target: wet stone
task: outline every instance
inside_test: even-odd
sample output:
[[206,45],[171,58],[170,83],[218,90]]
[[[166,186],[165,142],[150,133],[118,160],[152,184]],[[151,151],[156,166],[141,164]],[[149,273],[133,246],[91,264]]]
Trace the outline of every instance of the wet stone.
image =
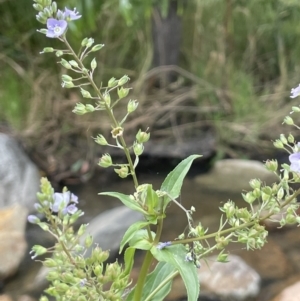
[[299,281],[287,287],[278,295],[271,301],[300,301],[300,279]]
[[249,180],[257,178],[268,184],[271,184],[277,181],[278,179],[274,174],[270,172],[265,168],[264,164],[258,161],[251,160],[235,159],[225,159],[217,162],[209,173],[195,177],[195,181],[196,183],[206,189],[211,189],[216,191],[233,192],[242,192],[242,190],[250,190]]
[[212,297],[217,297],[223,300],[229,300],[236,301],[249,300],[259,294],[260,290],[260,283],[261,279],[258,273],[248,265],[246,263],[243,259],[235,255],[230,255],[228,263],[224,263],[216,262],[216,256],[208,257],[207,260],[209,266],[205,263],[203,263],[198,273],[201,286],[201,295]]
[[0,280],[6,279],[14,274],[17,270],[25,254],[27,247],[25,236],[25,231],[27,216],[27,209],[19,205],[15,205],[5,209],[0,210],[0,276]]

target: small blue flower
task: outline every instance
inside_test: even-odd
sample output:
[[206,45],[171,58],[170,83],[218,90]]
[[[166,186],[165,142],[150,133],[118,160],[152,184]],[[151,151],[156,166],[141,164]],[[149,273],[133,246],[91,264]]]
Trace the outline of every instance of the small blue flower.
[[37,216],[33,215],[29,215],[27,218],[28,222],[32,223],[33,224],[38,224],[36,223],[40,222],[40,220]]
[[[67,192],[59,193],[54,193],[53,196],[53,203],[50,204],[50,208],[53,212],[57,212],[62,209],[62,213],[65,214],[69,213],[70,214],[74,214],[78,209],[75,204],[79,203],[78,202],[78,197],[73,194],[69,191],[65,191]],[[76,203],[74,204],[69,204],[71,203]]]
[[66,31],[67,27],[67,22],[64,20],[58,20],[53,18],[49,18],[47,21],[47,31],[46,36],[50,38],[56,38],[62,35]]
[[63,215],[67,214],[68,213],[72,215],[73,214],[78,211],[78,209],[75,204],[71,204],[69,205],[62,210]]
[[80,14],[79,16],[79,12],[76,11],[76,9],[75,7],[73,11],[68,9],[68,8],[65,7],[65,11],[64,14],[65,18],[67,21],[76,20],[82,17],[81,16]]
[[300,95],[300,83],[299,86],[295,88],[294,87],[291,91],[292,96],[291,94],[290,98],[294,98]]
[[300,173],[300,153],[294,153],[289,156],[289,161],[291,162],[290,169],[290,170],[295,172]]
[[156,247],[157,247],[157,249],[161,250],[169,246],[171,246],[172,243],[169,241],[167,242],[159,242]]

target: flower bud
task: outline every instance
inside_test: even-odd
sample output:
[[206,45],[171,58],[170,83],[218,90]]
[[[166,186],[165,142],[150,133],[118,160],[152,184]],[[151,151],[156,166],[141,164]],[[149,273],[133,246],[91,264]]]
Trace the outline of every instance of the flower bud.
[[138,106],[138,102],[135,100],[129,100],[127,107],[127,112],[130,113],[134,112]]
[[118,85],[121,86],[125,84],[129,81],[130,78],[126,75],[124,75],[120,80],[119,78]]
[[111,102],[111,98],[109,93],[105,93],[104,96],[103,94],[104,100],[108,107],[110,107]]
[[97,51],[101,49],[106,45],[102,44],[98,44],[94,46],[93,46],[91,50],[91,52],[93,52]]
[[118,177],[125,178],[128,176],[129,170],[128,172],[128,167],[125,165],[124,165],[119,169],[114,169],[114,171],[120,176]]
[[38,245],[34,245],[32,248],[32,251],[29,253],[33,253],[34,251],[36,257],[37,256],[38,256],[46,253],[48,250],[42,246]]
[[34,224],[36,224],[40,222],[40,220],[37,216],[33,215],[29,215],[27,218],[28,222]]
[[97,63],[94,57],[93,60],[91,62],[91,66],[92,70],[96,69],[97,65]]
[[72,82],[73,81],[72,77],[68,76],[70,75],[63,74],[62,76],[62,80],[65,82]]
[[284,190],[282,187],[278,190],[277,195],[278,200],[281,200],[283,198],[284,194]]
[[228,262],[228,254],[222,253],[222,252],[218,255],[217,260],[219,262],[223,262],[224,263]]
[[80,68],[79,67],[78,63],[74,60],[70,60],[69,63],[70,65],[76,68]]
[[45,15],[49,18],[51,18],[53,13],[52,12],[50,8],[51,7],[45,7],[43,11]]
[[86,107],[86,111],[88,112],[92,112],[96,110],[95,109],[93,105],[89,104],[88,104],[84,107]]
[[87,224],[82,224],[78,230],[77,234],[79,235],[77,236],[81,236],[85,233],[87,226]]
[[60,62],[62,66],[66,68],[67,69],[72,69],[72,67],[70,63],[64,59],[62,58]]
[[84,104],[80,103],[77,103],[75,107],[72,111],[74,113],[78,115],[83,115],[87,113],[86,109]]
[[88,38],[84,38],[81,43],[81,46],[84,47],[86,46],[88,42]]
[[245,194],[242,193],[242,196],[245,201],[250,204],[252,204],[256,199],[256,198],[252,192],[248,192]]
[[289,116],[286,116],[284,119],[284,123],[288,124],[289,125],[293,125],[294,123],[293,119]]
[[101,265],[97,265],[94,269],[95,270],[93,270],[96,276],[97,276],[101,275],[103,271],[103,267]]
[[120,99],[121,99],[127,96],[129,92],[129,90],[130,89],[126,88],[121,87],[117,92]]
[[285,218],[286,223],[289,224],[295,224],[297,220],[297,217],[293,214],[287,214]]
[[108,145],[108,143],[106,139],[105,139],[103,135],[100,134],[94,139],[97,144],[102,145]]
[[150,137],[150,133],[142,132],[140,129],[136,135],[136,138],[139,143],[144,143],[148,141]]
[[54,259],[50,258],[46,258],[43,262],[43,265],[46,267],[53,268],[51,267],[56,267],[58,265],[56,261]]
[[63,51],[59,50],[58,51],[57,50],[55,54],[57,57],[61,57],[63,55]]
[[133,146],[134,153],[136,156],[140,156],[143,152],[144,151],[144,147],[142,143],[137,143],[135,142]]
[[[300,112],[300,108],[295,106],[293,106],[292,109],[292,111],[297,113]],[[291,113],[292,113],[292,112],[291,111]]]
[[86,238],[84,243],[86,248],[88,248],[92,245],[93,241],[93,236],[92,235],[88,235]]
[[38,11],[43,11],[43,6],[39,4],[33,4],[33,8]]
[[86,90],[85,90],[82,88],[80,88],[81,93],[84,98],[91,98],[91,94]]
[[104,154],[100,159],[98,165],[105,168],[109,167],[113,164],[112,161],[111,156],[108,154]]
[[288,142],[284,134],[280,134],[280,139],[283,144],[288,144]]
[[112,77],[108,82],[108,87],[110,88],[116,86],[118,84],[118,80],[117,82],[116,78]]
[[284,146],[281,140],[277,139],[276,140],[273,144],[276,148],[281,149],[285,148],[284,147]]
[[289,144],[290,143],[294,143],[295,141],[294,136],[291,134],[289,134],[288,139]]
[[50,47],[45,47],[41,53],[40,51],[40,54],[45,53],[47,53],[54,52],[54,48]]
[[267,160],[265,164],[265,165],[267,169],[268,170],[273,172],[277,171],[278,168],[278,164],[277,160]]
[[51,6],[53,13],[56,13],[57,11],[57,4],[54,0],[51,5]]
[[256,188],[260,188],[261,186],[261,181],[258,179],[252,179],[252,181],[251,179],[249,183],[251,187],[251,188],[255,189]]
[[63,82],[62,85],[63,88],[67,88],[67,89],[75,87],[74,83],[72,82]]
[[91,47],[93,44],[94,43],[94,39],[92,38],[88,38],[88,41],[86,47]]
[[41,296],[39,300],[40,301],[49,301],[49,299],[45,296]]

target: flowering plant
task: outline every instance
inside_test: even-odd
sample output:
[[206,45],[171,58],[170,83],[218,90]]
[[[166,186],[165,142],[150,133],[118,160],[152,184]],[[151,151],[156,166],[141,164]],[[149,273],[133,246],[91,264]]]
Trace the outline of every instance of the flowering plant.
[[[37,216],[31,215],[28,220],[54,236],[57,242],[53,247],[48,249],[38,245],[32,248],[33,257],[48,253],[53,255],[43,261],[44,266],[51,268],[47,278],[50,282],[50,287],[44,291],[58,300],[99,300],[156,301],[163,300],[171,290],[172,279],[180,274],[186,287],[188,300],[197,300],[200,288],[197,271],[200,266],[200,260],[216,249],[219,253],[218,261],[227,262],[226,246],[231,242],[244,243],[248,249],[259,249],[264,245],[268,232],[261,224],[262,220],[270,219],[279,212],[287,212],[280,221],[280,225],[300,223],[300,217],[295,213],[299,206],[296,199],[300,192],[290,187],[291,183],[300,182],[300,147],[292,135],[282,135],[274,143],[275,147],[286,149],[290,154],[291,165],[283,164],[279,170],[277,160],[268,160],[265,167],[278,176],[278,183],[268,186],[258,179],[250,180],[252,190],[241,195],[249,207],[239,208],[231,201],[226,202],[220,209],[223,213],[218,231],[209,235],[201,223],[194,224],[192,217],[195,208],[186,209],[177,200],[180,194],[182,183],[192,163],[200,155],[191,155],[180,163],[164,180],[160,189],[155,191],[150,183],[140,184],[135,171],[146,142],[151,138],[148,131],[139,130],[132,145],[128,145],[124,138],[124,124],[129,116],[137,109],[138,104],[137,100],[128,100],[126,115],[120,121],[113,113],[120,101],[125,101],[130,89],[126,86],[130,78],[126,75],[119,79],[111,78],[105,86],[97,84],[94,80],[94,72],[98,66],[95,58],[86,63],[88,57],[105,46],[101,44],[94,45],[94,38],[84,38],[78,51],[74,51],[67,39],[68,24],[80,18],[79,12],[66,8],[61,11],[53,0],[34,0],[34,8],[38,11],[37,20],[47,27],[38,31],[47,37],[57,39],[62,42],[62,49],[44,48],[43,53],[54,52],[57,57],[68,56],[68,60],[61,57],[59,63],[71,73],[62,75],[62,88],[79,88],[82,96],[90,101],[88,104],[77,103],[73,111],[76,115],[82,115],[104,110],[111,122],[111,144],[101,133],[94,139],[97,144],[118,148],[125,154],[128,163],[116,163],[109,153],[103,155],[98,163],[102,168],[114,167],[114,171],[122,178],[132,177],[135,192],[131,195],[114,192],[103,192],[99,194],[118,198],[126,207],[143,214],[144,220],[135,223],[129,227],[120,243],[120,252],[126,248],[124,255],[124,266],[118,263],[106,264],[109,252],[93,245],[93,238],[88,234],[84,240],[84,244],[80,245],[80,239],[85,233],[87,225],[81,225],[78,231],[74,231],[73,225],[83,213],[78,207],[78,198],[66,189],[59,193],[55,192],[46,178],[41,179],[41,192],[37,194],[39,202],[34,206],[38,212],[44,214],[46,221],[41,221]],[[188,231],[179,235],[174,240],[165,242],[160,241],[164,221],[170,201],[186,212]],[[134,287],[130,287],[131,283],[130,273],[133,268],[135,250],[145,250],[145,255],[137,283]],[[149,267],[155,258],[159,262],[150,274]],[[295,126],[292,117],[287,116],[284,123]],[[299,87],[292,90],[292,97],[299,95]],[[206,240],[213,237],[216,243],[211,246]],[[87,248],[92,248],[90,257],[85,255]],[[300,107],[294,107],[292,112],[300,112]],[[44,301],[48,298],[44,296],[40,299]]]

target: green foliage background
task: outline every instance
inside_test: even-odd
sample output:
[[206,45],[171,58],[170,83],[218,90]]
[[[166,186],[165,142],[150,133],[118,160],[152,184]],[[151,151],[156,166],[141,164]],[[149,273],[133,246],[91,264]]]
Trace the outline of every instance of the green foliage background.
[[[290,89],[300,83],[300,45],[298,41],[300,36],[300,2],[295,0],[179,0],[178,12],[183,22],[182,41],[180,51],[180,66],[198,79],[198,82],[184,79],[184,85],[192,87],[197,95],[194,105],[198,106],[200,113],[199,117],[205,124],[214,128],[222,145],[232,146],[243,143],[256,143],[261,146],[270,139],[270,131],[276,132],[275,126],[288,111],[293,102],[288,98]],[[36,136],[37,127],[30,131],[33,122],[40,120],[40,124],[55,117],[46,102],[61,102],[63,98],[69,98],[70,94],[60,90],[58,80],[48,68],[61,72],[52,56],[37,54],[43,47],[55,45],[57,41],[46,39],[35,31],[42,26],[34,18],[35,13],[31,0],[2,0],[0,4],[0,68],[0,116],[2,123],[7,122],[18,132],[27,136]],[[99,67],[99,79],[104,81],[113,76],[117,77],[127,73],[136,83],[151,67],[152,52],[151,15],[154,4],[160,6],[164,15],[167,11],[169,2],[152,0],[143,1],[135,0],[59,0],[58,6],[76,7],[83,15],[82,19],[72,23],[70,39],[72,43],[76,43],[86,36],[92,36],[98,42],[106,45],[97,58]],[[147,94],[135,96],[147,99]],[[69,127],[65,124],[66,132]]]

